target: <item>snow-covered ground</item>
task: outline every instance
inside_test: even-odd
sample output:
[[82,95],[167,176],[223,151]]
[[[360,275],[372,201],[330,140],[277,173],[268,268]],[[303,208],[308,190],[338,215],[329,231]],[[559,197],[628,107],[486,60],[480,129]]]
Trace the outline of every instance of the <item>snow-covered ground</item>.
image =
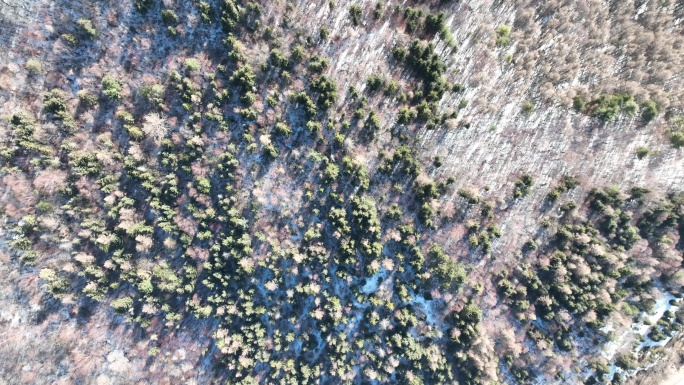
[[[676,312],[681,305],[681,300],[667,292],[661,291],[661,298],[656,300],[652,313],[641,312],[639,316],[640,321],[633,324],[631,328],[626,330],[610,342],[605,345],[601,355],[607,359],[613,361],[618,353],[624,351],[632,346],[631,351],[640,352],[647,349],[666,345],[671,340],[670,336],[660,341],[654,341],[648,337],[648,333],[661,317],[668,311]],[[629,375],[633,375],[639,371],[647,369],[655,364],[655,362],[649,364],[645,367],[635,370],[627,372],[617,366],[614,362],[609,366],[610,370],[608,378],[612,378],[615,372]],[[612,325],[609,324],[601,330],[607,333],[614,330]]]

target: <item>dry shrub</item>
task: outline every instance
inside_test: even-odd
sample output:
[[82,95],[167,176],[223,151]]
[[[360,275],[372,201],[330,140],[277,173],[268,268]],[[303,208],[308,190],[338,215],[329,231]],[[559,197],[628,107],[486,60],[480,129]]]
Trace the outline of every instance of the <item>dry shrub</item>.
[[145,115],[142,130],[148,138],[152,139],[154,142],[158,143],[165,137],[169,130],[165,120],[160,114],[156,113],[152,113]]
[[67,173],[61,170],[51,169],[46,170],[39,171],[33,182],[33,186],[40,192],[47,195],[51,195],[57,191],[64,186],[67,178]]
[[5,175],[2,179],[6,192],[9,188],[9,191],[16,202],[11,202],[11,200],[6,200],[6,213],[8,216],[16,218],[24,215],[30,212],[36,203],[36,199],[32,192],[33,190],[31,185],[25,176],[19,173],[12,173]]
[[192,237],[194,237],[196,233],[197,229],[197,223],[193,219],[178,215],[174,219],[174,223],[178,226],[179,230],[187,234]]

